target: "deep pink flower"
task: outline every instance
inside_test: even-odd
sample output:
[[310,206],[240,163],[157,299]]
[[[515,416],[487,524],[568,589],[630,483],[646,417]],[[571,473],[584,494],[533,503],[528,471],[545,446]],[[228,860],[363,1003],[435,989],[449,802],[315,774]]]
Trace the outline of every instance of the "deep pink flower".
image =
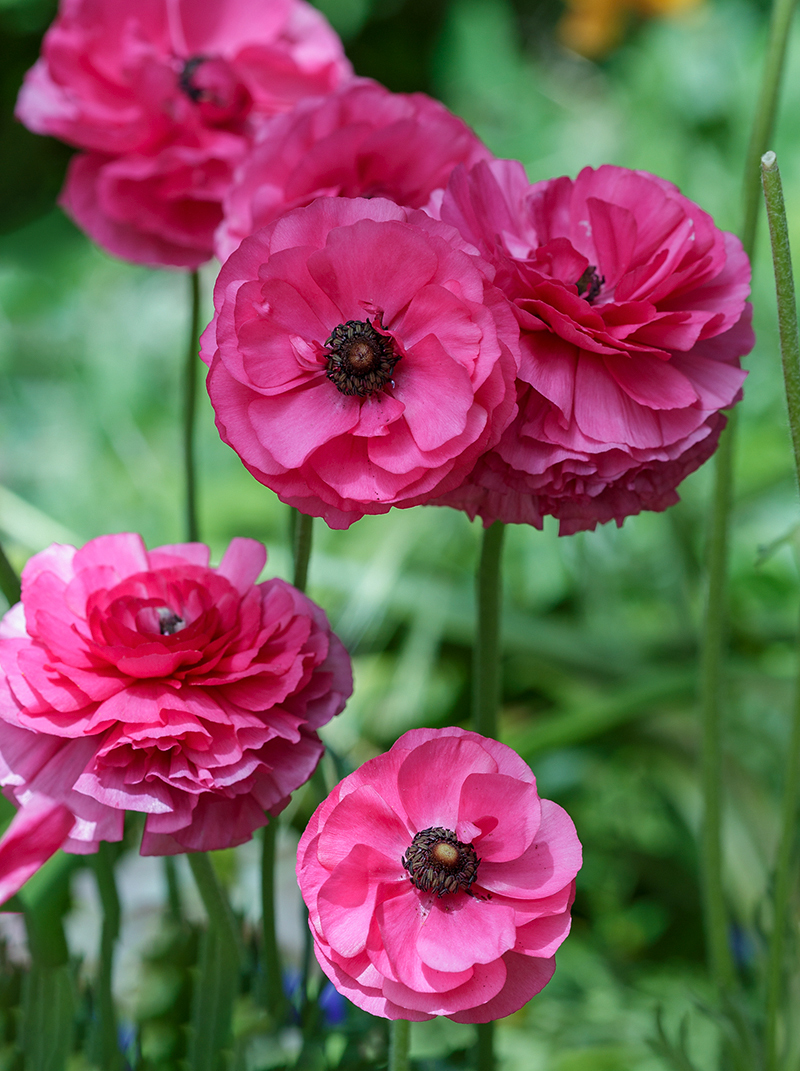
[[17,893],[24,884],[64,843],[75,821],[74,815],[64,805],[41,796],[33,796],[26,805],[19,810],[0,840],[0,905]]
[[304,97],[326,93],[352,74],[338,38],[321,14],[303,0],[143,0],[128,6],[115,0],[61,0],[58,17],[45,35],[40,59],[27,75],[17,103],[17,116],[34,132],[53,135],[87,152],[72,159],[61,201],[66,210],[91,237],[115,255],[138,262],[195,267],[212,257],[214,231],[222,219],[221,202],[260,122],[291,107]]
[[754,345],[748,303],[750,265],[737,237],[716,228],[710,217],[669,183],[648,173],[611,166],[584,169],[574,181],[566,177],[530,185],[520,163],[497,161],[455,170],[441,206],[441,218],[457,227],[497,269],[496,283],[513,302],[521,329],[522,360],[517,384],[519,413],[495,449],[482,458],[467,483],[441,500],[484,519],[541,524],[544,513],[558,517],[563,535],[646,510],[661,510],[677,501],[676,485],[711,455],[726,420],[720,411],[737,402],[745,375],[738,362]]
[[352,687],[349,659],[318,606],[278,578],[255,584],[267,556],[262,545],[250,539],[233,539],[218,568],[209,568],[209,549],[198,543],[159,547],[148,553],[137,534],[100,536],[80,548],[55,544],[30,559],[22,573],[22,600],[1,620],[0,631],[0,786],[23,809],[39,795],[66,806],[75,816],[65,847],[74,852],[95,851],[99,840],[120,840],[125,810],[145,812],[144,855],[228,847],[242,842],[287,804],[289,795],[311,775],[323,750],[315,730],[340,711]]
[[510,305],[491,283],[492,269],[479,258],[464,251],[457,232],[425,215],[381,199],[320,198],[307,208],[296,209],[245,240],[223,266],[215,288],[215,317],[202,338],[201,355],[210,366],[208,388],[221,437],[236,451],[251,473],[284,501],[341,529],[364,515],[418,504],[461,483],[479,456],[495,443],[513,416],[518,330]]
[[438,102],[421,93],[395,94],[369,79],[355,79],[323,98],[301,102],[292,112],[271,119],[259,130],[258,141],[239,170],[224,203],[225,218],[217,234],[216,253],[223,262],[245,237],[291,208],[306,206],[318,196],[380,196],[412,208],[424,208],[433,192],[444,187],[453,168],[461,162],[469,166],[492,155],[477,136],[459,119]]
[[362,1009],[389,1019],[423,1020],[441,1014],[459,1022],[485,1022],[515,1013],[551,979],[555,967],[554,954],[569,932],[575,877],[581,865],[581,848],[572,821],[561,807],[538,796],[533,772],[511,748],[460,728],[411,730],[389,750],[345,778],[314,813],[298,847],[297,877],[309,914],[317,960],[336,988]]

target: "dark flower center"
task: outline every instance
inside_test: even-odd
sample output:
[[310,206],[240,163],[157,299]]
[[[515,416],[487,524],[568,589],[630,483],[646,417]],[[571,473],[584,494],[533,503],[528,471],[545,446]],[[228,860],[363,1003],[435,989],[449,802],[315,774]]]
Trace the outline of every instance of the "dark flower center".
[[473,846],[459,841],[453,831],[440,827],[433,827],[417,833],[402,859],[403,867],[408,871],[412,885],[424,892],[434,892],[439,897],[461,890],[468,893],[477,876],[479,861]]
[[185,627],[186,623],[181,617],[168,607],[164,606],[156,608],[159,620],[160,635],[172,635]]
[[391,337],[378,332],[372,324],[362,321],[349,321],[336,327],[325,344],[327,360],[327,376],[342,394],[368,397],[390,382],[395,364],[400,360],[401,355],[395,353]]
[[605,276],[599,276],[595,265],[589,265],[577,281],[578,295],[582,297],[591,305],[597,297],[605,281]]
[[195,56],[185,61],[178,77],[178,87],[198,108],[204,120],[210,125],[215,126],[235,124],[244,120],[252,107],[253,101],[248,89],[238,78],[232,67],[224,60],[215,57]]

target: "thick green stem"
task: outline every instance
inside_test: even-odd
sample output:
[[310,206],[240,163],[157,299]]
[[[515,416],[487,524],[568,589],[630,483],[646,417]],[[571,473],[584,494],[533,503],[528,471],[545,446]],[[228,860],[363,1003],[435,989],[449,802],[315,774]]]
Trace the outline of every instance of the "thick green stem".
[[195,447],[195,430],[197,399],[197,384],[199,367],[198,344],[200,329],[200,290],[199,273],[195,270],[189,274],[190,303],[189,331],[183,379],[183,445],[185,480],[185,527],[187,540],[193,542],[199,540],[199,530],[197,514],[197,501]]
[[313,517],[302,513],[297,510],[293,510],[290,529],[291,535],[294,568],[293,579],[294,586],[305,593],[307,585],[309,564],[312,546],[313,524]]
[[115,851],[109,843],[102,842],[92,860],[103,912],[99,968],[95,991],[95,1018],[89,1044],[90,1059],[95,1066],[111,1071],[122,1066],[122,1057],[117,1038],[117,1028],[112,987],[114,950],[120,927],[120,904],[114,874]]
[[233,1008],[239,987],[240,958],[238,929],[232,911],[209,858],[205,853],[189,853],[187,857],[208,917],[208,926],[202,938],[198,976],[194,992],[192,1022],[188,1062],[193,1071],[221,1071],[225,1064],[225,1052],[231,1047]]
[[477,607],[476,636],[473,659],[473,690],[472,701],[473,729],[484,736],[497,737],[497,714],[500,697],[500,633],[502,590],[501,570],[503,541],[505,526],[500,522],[496,522],[484,530],[477,581]]
[[265,994],[267,1009],[276,1021],[282,1021],[286,1001],[283,990],[282,968],[277,938],[275,914],[276,907],[275,896],[275,862],[277,831],[277,820],[273,818],[263,830],[262,863],[261,885],[263,957],[265,972]]
[[2,545],[0,545],[0,589],[11,607],[19,601],[21,592],[20,581],[15,571],[6,555]]
[[73,979],[69,964],[69,952],[63,926],[63,917],[69,907],[69,890],[71,875],[77,864],[77,857],[61,853],[26,885],[18,895],[24,909],[28,942],[32,963],[24,981],[20,1033],[20,1044],[23,1052],[25,1071],[65,1071],[72,1052],[76,1011]]
[[[781,820],[774,889],[774,915],[768,950],[766,1006],[766,1071],[777,1071],[781,1064],[778,1054],[778,1029],[779,1009],[783,992],[785,939],[789,922],[800,781],[800,626],[798,632],[798,675],[784,780]],[[769,152],[762,157],[762,179],[771,241],[776,287],[781,354],[796,472],[800,486],[800,343],[789,239],[781,181],[775,153]]]
[[388,1071],[409,1071],[410,1021],[400,1019],[391,1021],[390,1032],[390,1039]]
[[494,1033],[495,1023],[491,1021],[486,1023],[478,1024],[477,1029],[476,1064],[477,1071],[494,1071],[495,1067],[494,1042]]

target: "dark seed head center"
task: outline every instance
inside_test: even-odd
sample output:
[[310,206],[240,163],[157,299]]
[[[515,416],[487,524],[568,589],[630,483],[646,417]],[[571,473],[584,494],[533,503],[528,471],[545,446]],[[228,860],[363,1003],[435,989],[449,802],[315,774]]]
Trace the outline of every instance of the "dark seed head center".
[[157,612],[159,620],[160,635],[172,635],[184,628],[186,623],[180,616],[168,607],[157,607]]
[[431,892],[440,897],[462,890],[468,894],[477,876],[479,861],[473,845],[459,841],[453,831],[440,827],[432,827],[416,834],[402,861],[404,867],[408,872],[412,885],[424,892]]
[[396,353],[391,337],[380,333],[373,325],[365,321],[348,321],[335,327],[325,344],[326,375],[342,394],[367,398],[391,382],[393,370],[401,355]]
[[605,276],[598,276],[596,266],[590,264],[582,274],[576,283],[579,296],[583,297],[589,304],[593,304],[605,282]]

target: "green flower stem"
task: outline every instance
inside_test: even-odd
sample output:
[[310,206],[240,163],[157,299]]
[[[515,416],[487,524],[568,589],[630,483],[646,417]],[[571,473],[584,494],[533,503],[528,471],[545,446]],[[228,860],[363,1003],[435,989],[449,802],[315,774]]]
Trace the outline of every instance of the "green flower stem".
[[[473,658],[472,724],[474,731],[488,737],[496,737],[501,685],[500,673],[501,657],[502,555],[505,526],[499,521],[484,530],[476,585],[477,605],[476,637]],[[494,1071],[494,1024],[490,1022],[477,1026],[476,1071]]]
[[[786,759],[780,829],[774,888],[774,915],[768,950],[766,1006],[766,1071],[776,1071],[780,1065],[778,1057],[778,1015],[784,980],[783,956],[790,913],[790,903],[793,881],[793,864],[800,782],[800,627],[798,633],[798,672],[789,747]],[[762,158],[762,179],[771,241],[776,287],[781,354],[796,472],[800,485],[800,343],[789,239],[780,174],[774,152],[767,152]]]
[[195,458],[195,423],[197,403],[198,358],[200,325],[200,287],[199,274],[196,269],[189,274],[190,300],[189,334],[184,371],[183,391],[184,395],[183,422],[183,447],[185,478],[185,527],[187,540],[193,542],[199,540],[199,530],[197,512],[196,465]]
[[477,1025],[477,1032],[476,1065],[478,1071],[494,1071],[495,1066],[494,1047],[495,1022],[491,1021]]
[[273,817],[263,831],[261,890],[262,906],[262,923],[263,957],[265,972],[265,996],[268,1011],[276,1022],[282,1021],[286,1004],[283,988],[282,967],[277,939],[275,912],[275,856],[277,833],[277,820]]
[[733,455],[735,440],[735,414],[730,415],[728,428],[723,432],[717,452],[714,491],[707,557],[708,583],[705,622],[700,661],[700,688],[702,723],[701,778],[703,798],[702,850],[700,864],[703,909],[709,966],[712,977],[720,989],[728,989],[735,980],[735,970],[728,935],[728,925],[722,877],[722,843],[721,828],[722,774],[721,717],[722,670],[727,636],[727,574],[728,546],[733,480]]
[[180,923],[183,917],[182,903],[176,865],[174,856],[162,856],[163,862],[164,874],[167,886],[167,900],[169,916],[173,922]]
[[[703,908],[710,971],[719,988],[728,988],[735,978],[735,970],[727,933],[727,917],[722,880],[721,813],[722,809],[721,712],[722,669],[727,635],[727,581],[728,535],[733,494],[733,459],[735,447],[736,419],[733,413],[721,438],[716,458],[712,516],[708,552],[708,587],[703,635],[701,641],[700,682],[702,729],[702,764],[703,820],[701,874]],[[744,250],[752,261],[760,200],[759,159],[766,150],[774,127],[790,24],[796,0],[774,0],[763,77],[746,158],[743,188],[744,204],[742,239]]]
[[116,851],[110,844],[102,842],[97,853],[91,858],[103,911],[99,969],[95,993],[95,1019],[89,1046],[90,1061],[97,1067],[113,1071],[122,1067],[122,1055],[119,1048],[112,987],[114,947],[119,934],[120,920],[120,903],[115,880],[114,867]]
[[313,517],[293,509],[290,528],[294,566],[293,585],[301,591],[305,593],[307,585],[309,564],[312,546],[313,524]]
[[477,580],[477,611],[476,634],[473,662],[472,724],[475,731],[487,737],[497,737],[497,714],[500,696],[500,633],[502,586],[501,573],[503,540],[505,527],[501,522],[496,522],[484,530]]
[[63,917],[70,904],[69,892],[71,875],[78,864],[78,857],[57,853],[26,885],[17,896],[24,910],[28,943],[32,962],[23,984],[20,1042],[24,1058],[24,1071],[65,1071],[73,1046],[76,1005],[72,973],[69,964],[69,952],[63,926]]
[[19,601],[21,592],[20,581],[14,569],[8,559],[1,544],[0,547],[0,589],[11,607]]
[[391,1021],[390,1032],[390,1039],[388,1071],[409,1071],[410,1021],[399,1019]]
[[232,911],[207,853],[189,853],[187,857],[208,917],[208,926],[202,937],[198,975],[194,990],[192,1020],[188,1065],[194,1071],[222,1071],[225,1065],[225,1052],[231,1048],[233,1008],[239,987],[240,957],[238,929]]
[[769,35],[761,87],[746,158],[744,189],[744,220],[742,232],[742,240],[745,251],[752,259],[761,196],[759,163],[771,140],[777,112],[778,96],[784,70],[789,31],[797,0],[774,0],[771,16]]

